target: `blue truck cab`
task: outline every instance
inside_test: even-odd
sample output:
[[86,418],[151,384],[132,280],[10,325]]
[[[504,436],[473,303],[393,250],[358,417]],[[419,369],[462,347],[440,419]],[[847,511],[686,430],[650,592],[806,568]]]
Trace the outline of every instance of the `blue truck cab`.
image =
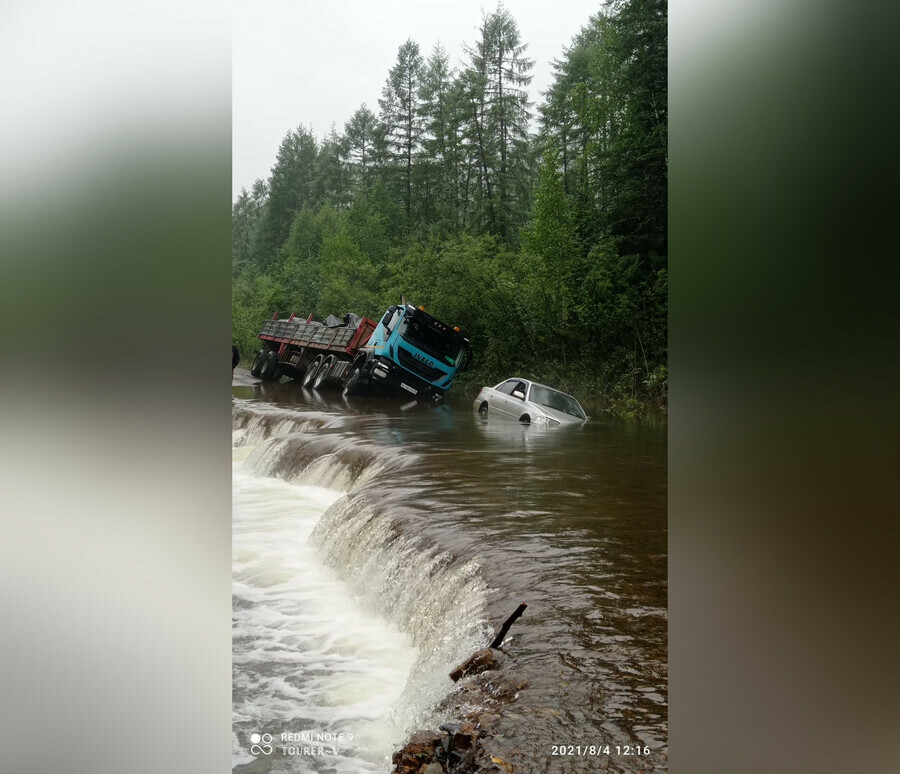
[[366,388],[377,388],[381,385],[392,390],[399,390],[421,399],[439,399],[450,389],[457,374],[468,367],[471,358],[470,343],[460,332],[426,313],[423,307],[405,304],[389,307],[360,351],[345,384],[345,394],[352,394]]

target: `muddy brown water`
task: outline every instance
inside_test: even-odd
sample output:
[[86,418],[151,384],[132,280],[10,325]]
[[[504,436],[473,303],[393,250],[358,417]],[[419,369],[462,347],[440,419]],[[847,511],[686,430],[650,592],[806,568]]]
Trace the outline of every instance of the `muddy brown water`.
[[[443,406],[427,409],[381,399],[343,399],[337,392],[314,393],[293,383],[263,385],[239,369],[234,386],[235,428],[246,428],[261,416],[271,417],[257,426],[254,444],[288,428],[278,462],[268,468],[270,475],[290,478],[292,466],[300,470],[326,454],[343,460],[351,482],[367,465],[378,471],[361,491],[373,509],[388,515],[397,532],[457,563],[474,561],[484,589],[483,605],[476,611],[484,632],[496,629],[521,601],[529,606],[511,630],[503,649],[514,659],[516,675],[528,684],[504,711],[495,748],[522,771],[575,772],[610,771],[667,771],[667,439],[665,423],[625,423],[601,416],[575,428],[524,427],[515,422],[477,418],[465,396],[452,396]],[[245,770],[340,771],[306,759],[262,768],[253,763]],[[448,617],[440,626],[451,629],[477,624]],[[439,604],[467,609],[466,600],[450,598]],[[329,562],[340,575],[340,559]],[[285,417],[299,420],[286,427]],[[449,682],[441,690],[454,691]]]

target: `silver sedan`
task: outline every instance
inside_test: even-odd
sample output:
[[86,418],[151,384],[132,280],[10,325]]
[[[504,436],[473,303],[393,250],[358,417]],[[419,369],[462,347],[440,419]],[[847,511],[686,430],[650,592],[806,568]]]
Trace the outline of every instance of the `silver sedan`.
[[588,418],[575,398],[550,387],[520,378],[512,378],[492,387],[483,387],[474,401],[473,408],[481,416],[496,416],[515,419],[527,424],[542,424],[554,426],[562,424],[577,424],[583,422]]

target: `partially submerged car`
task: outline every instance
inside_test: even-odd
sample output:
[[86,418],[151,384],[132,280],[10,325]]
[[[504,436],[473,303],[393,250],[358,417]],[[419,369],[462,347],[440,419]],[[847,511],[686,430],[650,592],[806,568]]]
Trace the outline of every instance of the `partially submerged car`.
[[474,401],[473,408],[481,417],[496,416],[515,419],[526,424],[543,424],[553,426],[564,424],[578,424],[586,421],[587,417],[583,409],[575,398],[558,390],[526,379],[512,378],[492,387],[483,387]]

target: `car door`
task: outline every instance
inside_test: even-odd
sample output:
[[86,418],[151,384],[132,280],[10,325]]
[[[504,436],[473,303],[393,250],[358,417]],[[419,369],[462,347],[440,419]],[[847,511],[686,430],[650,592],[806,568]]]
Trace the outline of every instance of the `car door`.
[[513,410],[511,393],[520,380],[511,379],[503,383],[494,389],[493,398],[489,405],[489,411],[493,411],[505,415],[510,415]]
[[515,391],[520,389],[523,393],[527,391],[527,387],[522,380],[512,379],[504,383],[498,389],[498,407],[503,414],[512,417],[518,418],[523,411],[524,406],[524,402],[511,394]]
[[[521,380],[515,380],[512,391],[508,398],[509,413],[517,419],[524,413],[527,413],[526,404],[526,397],[528,394],[529,384]],[[523,397],[517,397],[516,393],[517,393]]]

